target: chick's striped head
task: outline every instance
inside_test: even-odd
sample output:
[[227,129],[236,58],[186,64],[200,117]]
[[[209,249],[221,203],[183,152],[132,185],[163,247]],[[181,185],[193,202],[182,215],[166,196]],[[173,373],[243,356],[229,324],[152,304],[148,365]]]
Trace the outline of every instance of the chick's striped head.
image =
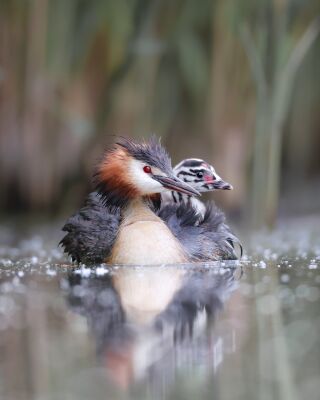
[[232,185],[224,181],[216,172],[213,166],[209,164],[203,160],[195,158],[190,158],[182,161],[174,167],[174,172],[177,177],[190,185],[195,189],[200,192],[204,192],[216,190],[231,190],[233,189]]

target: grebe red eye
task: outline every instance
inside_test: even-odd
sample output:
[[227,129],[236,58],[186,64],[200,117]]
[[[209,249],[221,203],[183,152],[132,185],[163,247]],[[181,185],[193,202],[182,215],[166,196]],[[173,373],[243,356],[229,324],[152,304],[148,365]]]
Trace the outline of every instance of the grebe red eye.
[[143,169],[144,172],[147,173],[151,173],[151,167],[149,166],[144,166]]

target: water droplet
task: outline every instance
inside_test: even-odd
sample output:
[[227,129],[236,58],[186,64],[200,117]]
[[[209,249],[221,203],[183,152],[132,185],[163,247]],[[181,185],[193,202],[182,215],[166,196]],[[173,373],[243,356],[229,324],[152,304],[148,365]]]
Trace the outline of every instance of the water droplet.
[[98,267],[97,269],[96,267],[96,275],[98,276],[102,276],[108,273],[108,270],[106,268],[102,267]]
[[39,261],[38,257],[35,256],[31,257],[31,261],[30,259],[31,263],[32,264],[37,264]]
[[259,263],[259,267],[263,269],[266,268],[266,264],[262,259]]
[[90,276],[92,271],[91,270],[90,268],[82,268],[81,271],[81,276],[85,277],[86,278]]
[[284,275],[283,273],[280,277],[280,281],[283,283],[288,283],[290,281],[290,277],[289,275],[284,273]]

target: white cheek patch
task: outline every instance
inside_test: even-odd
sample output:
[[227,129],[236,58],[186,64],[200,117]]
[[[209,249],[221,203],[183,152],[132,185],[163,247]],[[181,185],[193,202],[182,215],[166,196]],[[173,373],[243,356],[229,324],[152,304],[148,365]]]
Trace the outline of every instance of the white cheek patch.
[[128,174],[130,181],[141,193],[142,195],[146,195],[163,192],[165,189],[161,184],[152,178],[152,174],[145,173],[143,168],[146,164],[140,161],[136,160],[130,160]]

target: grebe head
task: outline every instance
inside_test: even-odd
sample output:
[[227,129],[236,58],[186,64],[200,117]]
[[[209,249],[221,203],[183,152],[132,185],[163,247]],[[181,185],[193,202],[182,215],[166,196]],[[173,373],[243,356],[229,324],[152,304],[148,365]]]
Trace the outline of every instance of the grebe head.
[[216,172],[213,166],[200,159],[194,158],[190,158],[182,161],[174,167],[174,172],[176,176],[185,182],[189,184],[199,192],[204,192],[216,190],[231,190],[233,189],[232,185],[224,181]]
[[131,200],[138,197],[149,196],[170,190],[180,192],[189,195],[199,195],[200,193],[189,185],[175,176],[172,169],[170,157],[156,138],[152,138],[149,142],[138,143],[130,139],[121,138],[117,142],[114,147],[106,152],[95,173],[95,180],[96,188],[100,193],[106,204],[119,207],[126,205]]

